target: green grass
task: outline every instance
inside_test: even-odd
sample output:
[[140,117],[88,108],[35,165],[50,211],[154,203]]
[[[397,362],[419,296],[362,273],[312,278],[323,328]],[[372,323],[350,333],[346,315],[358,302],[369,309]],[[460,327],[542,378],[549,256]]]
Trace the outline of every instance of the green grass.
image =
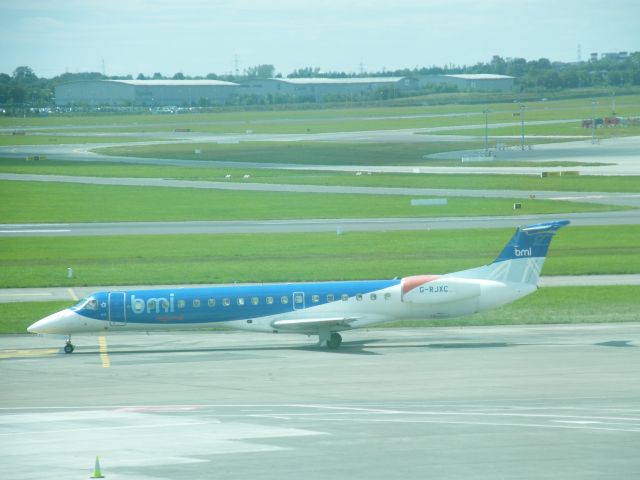
[[484,142],[476,140],[467,142],[463,141],[439,141],[419,143],[368,143],[346,142],[243,142],[236,144],[199,143],[195,144],[173,144],[108,147],[95,149],[96,152],[109,155],[172,159],[237,162],[332,165],[425,165],[424,155],[452,151],[483,148]]
[[[481,229],[476,230],[389,232],[348,232],[339,236],[333,233],[291,233],[287,234],[118,236],[108,237],[62,237],[0,238],[0,288],[49,286],[214,283],[341,280],[387,278],[425,273],[441,274],[490,263],[496,257],[513,233],[513,229]],[[640,226],[608,227],[571,227],[561,230],[553,242],[544,270],[544,275],[570,275],[640,273]],[[74,279],[66,279],[67,267],[74,269]]]
[[[153,158],[227,162],[272,163],[293,165],[380,166],[394,165],[487,167],[494,166],[532,166],[542,167],[549,164],[542,162],[508,161],[490,161],[479,164],[462,163],[459,158],[455,160],[445,160],[425,159],[424,156],[448,152],[473,151],[481,152],[484,148],[484,139],[444,141],[438,140],[417,143],[323,142],[243,142],[235,144],[200,143],[195,144],[171,143],[151,145],[135,145],[97,148],[92,151],[107,155]],[[554,162],[554,165],[593,165],[593,163],[579,162],[568,160],[564,162]],[[521,144],[519,139],[501,140],[504,145],[513,146]],[[550,140],[536,140],[537,143],[549,143]]]
[[[132,132],[171,131],[177,128],[190,128],[194,131],[213,133],[242,133],[248,130],[258,133],[311,133],[387,129],[435,127],[480,124],[484,124],[483,109],[491,110],[489,122],[494,123],[520,121],[512,115],[519,110],[519,102],[506,102],[497,103],[459,104],[441,105],[364,107],[360,106],[348,108],[318,108],[299,110],[235,112],[224,112],[205,114],[165,115],[93,115],[35,118],[0,118],[0,127],[17,129],[29,127],[57,127],[61,130],[89,132],[93,126],[96,131]],[[578,99],[525,102],[527,109],[525,113],[527,121],[577,119],[592,118],[591,99]],[[640,111],[640,95],[616,95],[616,112],[623,116],[637,116]],[[611,113],[610,97],[600,97],[593,113],[597,116],[605,116]],[[425,97],[425,102],[429,102],[429,97]]]
[[0,303],[0,334],[22,334],[27,333],[27,327],[42,318],[70,306],[70,302],[57,301],[55,302],[28,302]]
[[[413,327],[531,324],[593,323],[616,322],[638,322],[637,299],[640,295],[640,286],[611,286],[609,287],[598,287],[599,295],[593,295],[593,287],[574,287],[542,288],[535,293],[518,301],[495,310],[462,318],[445,320],[409,320],[382,325],[386,328]],[[0,334],[26,333],[26,328],[40,318],[70,306],[70,302],[23,302],[19,303],[0,303]]]
[[[0,181],[0,223],[25,223],[159,221],[275,219],[405,217],[421,217],[503,215],[557,213],[588,211],[612,211],[621,209],[611,206],[544,200],[526,200],[454,197],[444,206],[428,208],[411,207],[410,196],[342,194],[255,192],[183,188],[113,186],[34,182]],[[512,210],[515,201],[522,203],[522,210]]]
[[[12,173],[114,177],[161,178],[221,181],[228,174],[232,175],[232,181],[285,184],[302,184],[317,185],[395,187],[519,190],[531,191],[540,190],[595,192],[640,192],[640,184],[635,177],[593,176],[571,177],[539,177],[519,175],[410,174],[390,173],[378,173],[360,176],[347,172],[332,172],[312,170],[253,169],[243,168],[148,165],[125,164],[104,162],[84,162],[49,160],[43,161],[27,161],[23,159],[0,159],[0,172]],[[250,179],[243,179],[244,174],[250,174]]]
[[48,145],[71,144],[115,143],[121,143],[164,140],[160,138],[145,138],[125,136],[99,136],[61,135],[12,135],[0,134],[0,146],[15,145]]

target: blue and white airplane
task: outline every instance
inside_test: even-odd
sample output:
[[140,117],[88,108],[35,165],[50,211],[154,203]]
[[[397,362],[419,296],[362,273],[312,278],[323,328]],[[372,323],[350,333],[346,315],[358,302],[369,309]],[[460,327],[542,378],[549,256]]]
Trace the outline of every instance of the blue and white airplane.
[[205,329],[214,326],[261,332],[291,332],[319,336],[319,345],[334,349],[340,346],[343,337],[337,332],[405,319],[453,318],[489,310],[514,301],[534,292],[553,235],[570,221],[561,220],[520,227],[492,264],[443,275],[420,275],[387,280],[273,284],[98,292],[83,300],[74,306],[39,320],[28,328],[30,333],[64,335],[68,338],[64,351],[70,354],[74,349],[70,336],[78,334],[178,330]]

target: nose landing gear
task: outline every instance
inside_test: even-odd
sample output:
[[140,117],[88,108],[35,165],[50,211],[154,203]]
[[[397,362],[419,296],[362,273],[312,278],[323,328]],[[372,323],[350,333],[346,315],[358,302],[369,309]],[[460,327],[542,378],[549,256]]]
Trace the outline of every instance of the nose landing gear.
[[65,354],[71,354],[74,350],[74,346],[71,342],[71,336],[68,336],[68,337],[65,344],[64,349]]

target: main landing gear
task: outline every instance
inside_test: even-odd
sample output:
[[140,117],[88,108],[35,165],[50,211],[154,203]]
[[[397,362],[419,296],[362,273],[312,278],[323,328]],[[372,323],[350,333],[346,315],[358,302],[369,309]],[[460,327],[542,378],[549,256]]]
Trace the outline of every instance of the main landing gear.
[[336,332],[333,332],[327,342],[327,347],[330,349],[336,349],[340,347],[342,340],[342,338],[340,334]]
[[71,342],[71,336],[69,335],[67,339],[65,344],[64,349],[65,354],[71,354],[74,350],[74,346]]
[[326,347],[333,350],[339,348],[342,342],[342,338],[340,334],[336,332],[331,332],[325,331],[327,332],[320,332],[319,339],[319,343],[321,347]]

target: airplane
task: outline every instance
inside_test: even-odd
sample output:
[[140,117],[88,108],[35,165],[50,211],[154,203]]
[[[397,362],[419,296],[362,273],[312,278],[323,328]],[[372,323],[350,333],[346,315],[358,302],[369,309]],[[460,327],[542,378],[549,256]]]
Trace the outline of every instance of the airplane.
[[519,227],[493,263],[487,265],[442,275],[418,275],[386,280],[377,280],[218,286],[101,292],[95,293],[71,307],[41,319],[27,328],[30,333],[66,336],[65,353],[73,353],[72,334],[109,334],[119,332],[150,332],[172,330],[193,330],[221,326],[242,330],[277,333],[282,332],[318,335],[320,346],[335,350],[341,346],[342,338],[339,332],[405,319],[453,318],[489,310],[514,301],[536,291],[537,283],[552,238],[559,229],[569,224],[567,219]]

